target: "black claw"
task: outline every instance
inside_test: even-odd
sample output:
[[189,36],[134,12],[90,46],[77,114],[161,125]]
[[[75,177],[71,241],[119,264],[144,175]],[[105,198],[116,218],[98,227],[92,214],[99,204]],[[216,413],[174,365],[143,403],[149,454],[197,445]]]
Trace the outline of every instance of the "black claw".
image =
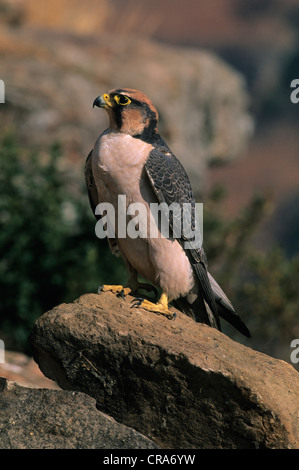
[[141,304],[141,302],[137,302],[135,303],[130,307],[133,308],[138,308]]
[[136,302],[139,303],[139,306],[144,300],[144,298],[135,298],[130,302],[133,303],[133,302],[136,303]]
[[131,308],[137,308],[142,305],[142,304],[144,300],[143,298],[136,298],[131,301],[132,304]]
[[175,320],[177,318],[177,314],[175,313],[167,315],[167,318],[170,320]]
[[117,297],[121,297],[124,301],[125,300],[124,289],[122,289],[118,294],[117,292]]

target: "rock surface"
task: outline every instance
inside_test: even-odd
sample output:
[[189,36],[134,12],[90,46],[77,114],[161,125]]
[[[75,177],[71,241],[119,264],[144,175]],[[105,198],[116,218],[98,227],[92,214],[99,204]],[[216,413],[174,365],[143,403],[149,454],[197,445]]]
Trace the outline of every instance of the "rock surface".
[[248,112],[248,98],[244,81],[240,75],[213,54],[204,51],[163,45],[153,41],[134,37],[111,36],[107,35],[82,37],[74,35],[22,28],[12,29],[3,26],[0,30],[1,40],[0,49],[2,68],[2,78],[6,85],[6,103],[1,109],[0,128],[12,126],[17,129],[18,137],[25,146],[45,149],[54,142],[62,142],[67,158],[82,165],[100,132],[107,128],[107,114],[91,107],[95,97],[113,87],[125,87],[142,89],[152,100],[160,112],[160,130],[170,146],[184,164],[191,177],[195,190],[200,185],[206,165],[213,160],[229,161],[240,156],[247,144],[252,132],[252,121]]
[[0,377],[0,449],[141,449],[152,449],[157,447],[154,443],[134,430],[118,423],[110,417],[105,415],[96,409],[95,400],[83,393],[43,389],[26,388]]
[[123,423],[137,430],[164,448],[297,448],[299,441],[298,423],[299,375],[289,364],[260,353],[233,341],[222,333],[203,324],[197,324],[179,312],[175,321],[138,309],[130,309],[130,297],[123,300],[108,292],[100,295],[86,294],[73,303],[60,305],[40,317],[33,328],[31,339],[35,359],[46,376],[56,381],[62,388],[85,392],[96,399],[98,408]]

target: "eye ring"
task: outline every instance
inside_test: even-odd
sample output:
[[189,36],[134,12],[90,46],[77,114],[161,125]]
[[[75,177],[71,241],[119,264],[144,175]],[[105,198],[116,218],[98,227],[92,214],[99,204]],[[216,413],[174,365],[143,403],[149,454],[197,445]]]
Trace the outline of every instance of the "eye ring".
[[118,105],[125,106],[131,103],[131,99],[124,95],[115,95],[114,98],[115,101]]

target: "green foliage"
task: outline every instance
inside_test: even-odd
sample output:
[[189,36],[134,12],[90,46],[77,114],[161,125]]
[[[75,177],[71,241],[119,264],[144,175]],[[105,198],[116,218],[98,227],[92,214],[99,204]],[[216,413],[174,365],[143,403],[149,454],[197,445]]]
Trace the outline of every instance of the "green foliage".
[[[286,258],[281,249],[275,247],[267,252],[262,253],[258,252],[252,252],[248,258],[247,272],[247,279],[243,279],[243,283],[238,282],[237,287],[238,298],[246,300],[244,311],[249,317],[251,314],[250,308],[254,307],[254,313],[255,327],[260,337],[266,341],[274,344],[278,341],[290,343],[291,340],[298,337],[299,330],[298,313],[299,299],[298,288],[299,266],[299,256],[293,257],[290,261]],[[248,274],[252,274],[250,278]]]
[[120,261],[115,261],[109,250],[106,241],[97,239],[94,233],[95,220],[89,208],[87,196],[83,198],[72,189],[72,174],[67,174],[61,168],[61,154],[58,145],[53,145],[48,154],[43,156],[25,152],[17,145],[13,136],[7,135],[2,139],[0,151],[0,283],[1,301],[0,332],[8,333],[13,342],[13,347],[26,348],[28,335],[35,319],[44,312],[63,301],[72,301],[85,292],[96,292],[98,285],[113,279],[118,279],[124,276],[124,268]]

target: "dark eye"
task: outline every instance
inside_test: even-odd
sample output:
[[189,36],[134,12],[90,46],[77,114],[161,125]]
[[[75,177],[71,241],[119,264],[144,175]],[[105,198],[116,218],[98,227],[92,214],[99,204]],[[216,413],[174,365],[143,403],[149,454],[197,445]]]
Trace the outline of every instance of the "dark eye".
[[122,105],[123,106],[127,105],[131,103],[131,101],[127,96],[123,95],[116,95],[115,94],[114,99],[118,105]]

